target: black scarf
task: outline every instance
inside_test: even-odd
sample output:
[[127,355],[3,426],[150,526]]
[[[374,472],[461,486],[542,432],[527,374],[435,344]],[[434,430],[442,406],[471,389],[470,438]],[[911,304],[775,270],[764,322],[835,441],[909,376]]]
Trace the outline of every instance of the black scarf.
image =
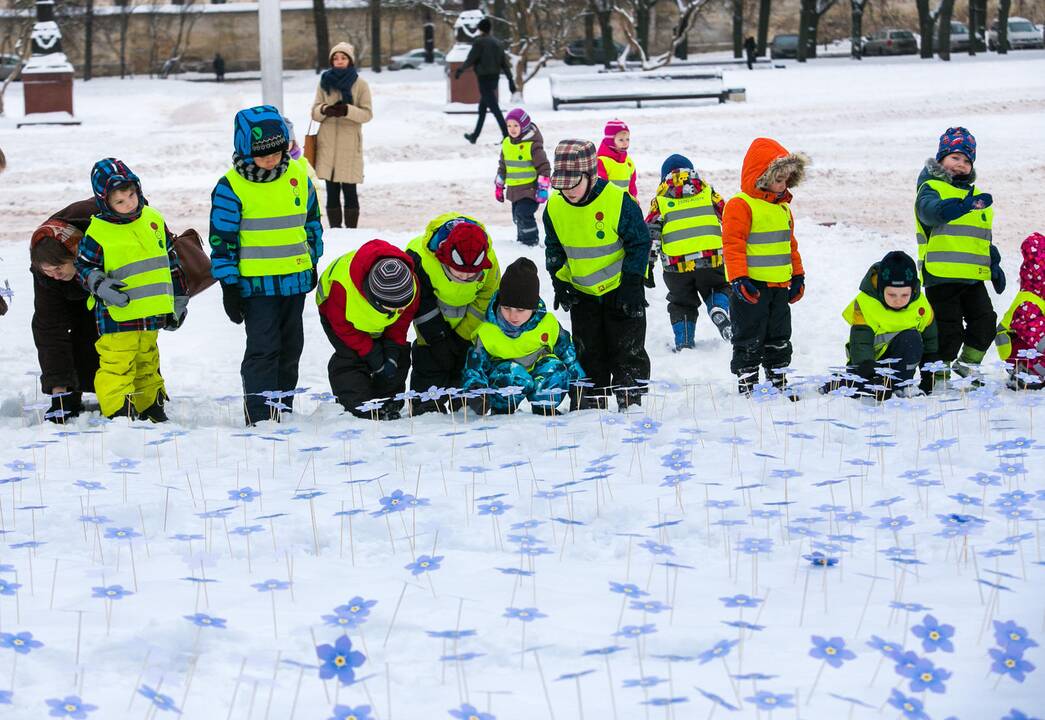
[[245,158],[238,153],[234,152],[233,157],[234,168],[242,177],[251,182],[271,182],[279,178],[286,172],[289,162],[289,154],[284,151],[278,165],[270,170],[264,170],[252,162],[248,162]]
[[342,102],[348,104],[352,104],[352,88],[358,76],[357,70],[353,65],[343,69],[333,68],[327,70],[322,73],[320,80],[320,85],[323,90],[328,93],[334,90],[338,90],[341,94]]

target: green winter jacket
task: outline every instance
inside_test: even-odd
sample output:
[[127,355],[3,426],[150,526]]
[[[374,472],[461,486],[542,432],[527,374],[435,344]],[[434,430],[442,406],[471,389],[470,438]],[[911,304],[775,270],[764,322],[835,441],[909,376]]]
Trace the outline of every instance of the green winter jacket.
[[[849,356],[849,364],[853,366],[875,362],[875,332],[866,324],[854,323],[851,327],[847,349]],[[879,263],[876,262],[868,269],[859,286],[860,291],[875,298],[884,305],[884,294],[878,283]],[[932,355],[938,352],[938,330],[935,318],[922,333],[923,347],[923,355]],[[916,282],[911,302],[917,299],[921,293],[920,283]]]

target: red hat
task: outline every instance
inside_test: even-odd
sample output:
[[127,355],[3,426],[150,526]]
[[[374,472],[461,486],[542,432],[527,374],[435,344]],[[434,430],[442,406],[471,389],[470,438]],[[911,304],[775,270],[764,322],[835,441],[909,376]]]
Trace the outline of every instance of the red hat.
[[454,225],[446,237],[437,247],[434,254],[441,263],[463,273],[476,273],[492,267],[492,263],[488,256],[489,246],[489,237],[483,228],[472,222],[461,220]]

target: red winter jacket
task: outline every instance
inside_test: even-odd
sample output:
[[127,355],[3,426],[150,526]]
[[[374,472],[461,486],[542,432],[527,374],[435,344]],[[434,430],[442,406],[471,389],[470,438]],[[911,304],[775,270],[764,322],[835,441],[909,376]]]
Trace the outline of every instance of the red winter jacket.
[[[337,282],[331,284],[328,296],[319,306],[320,315],[326,319],[334,333],[343,343],[362,357],[370,353],[374,346],[375,339],[369,334],[358,330],[346,317],[345,310],[347,298],[346,290]],[[363,243],[350,262],[349,271],[350,280],[365,297],[365,279],[370,270],[379,259],[389,257],[402,259],[414,270],[414,264],[405,252],[385,241],[376,239]],[[386,328],[382,337],[400,346],[407,345],[407,333],[417,311],[419,298],[416,293],[411,305],[401,313],[396,322]]]
[[[1025,301],[1014,312],[1011,323],[1012,347],[1011,364],[1019,360],[1018,351],[1033,348],[1040,350],[1039,346],[1045,338],[1045,316],[1035,304]],[[1045,298],[1045,236],[1034,232],[1023,241],[1021,248],[1023,259],[1020,271],[1020,290],[1033,293],[1039,297]]]

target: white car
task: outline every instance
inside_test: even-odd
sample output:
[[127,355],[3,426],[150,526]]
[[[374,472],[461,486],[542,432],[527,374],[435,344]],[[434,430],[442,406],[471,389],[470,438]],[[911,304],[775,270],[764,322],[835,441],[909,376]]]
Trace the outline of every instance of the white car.
[[[425,49],[415,49],[406,53],[390,57],[388,69],[392,70],[411,69],[419,69],[425,62]],[[445,60],[445,54],[441,51],[437,50],[433,50],[433,58],[435,64],[444,64]]]
[[[1040,49],[1045,47],[1045,43],[1042,32],[1035,25],[1025,18],[1011,16],[1008,20],[1008,44],[1010,49]],[[998,42],[997,22],[995,22],[988,33],[988,46],[990,50],[997,50]]]

